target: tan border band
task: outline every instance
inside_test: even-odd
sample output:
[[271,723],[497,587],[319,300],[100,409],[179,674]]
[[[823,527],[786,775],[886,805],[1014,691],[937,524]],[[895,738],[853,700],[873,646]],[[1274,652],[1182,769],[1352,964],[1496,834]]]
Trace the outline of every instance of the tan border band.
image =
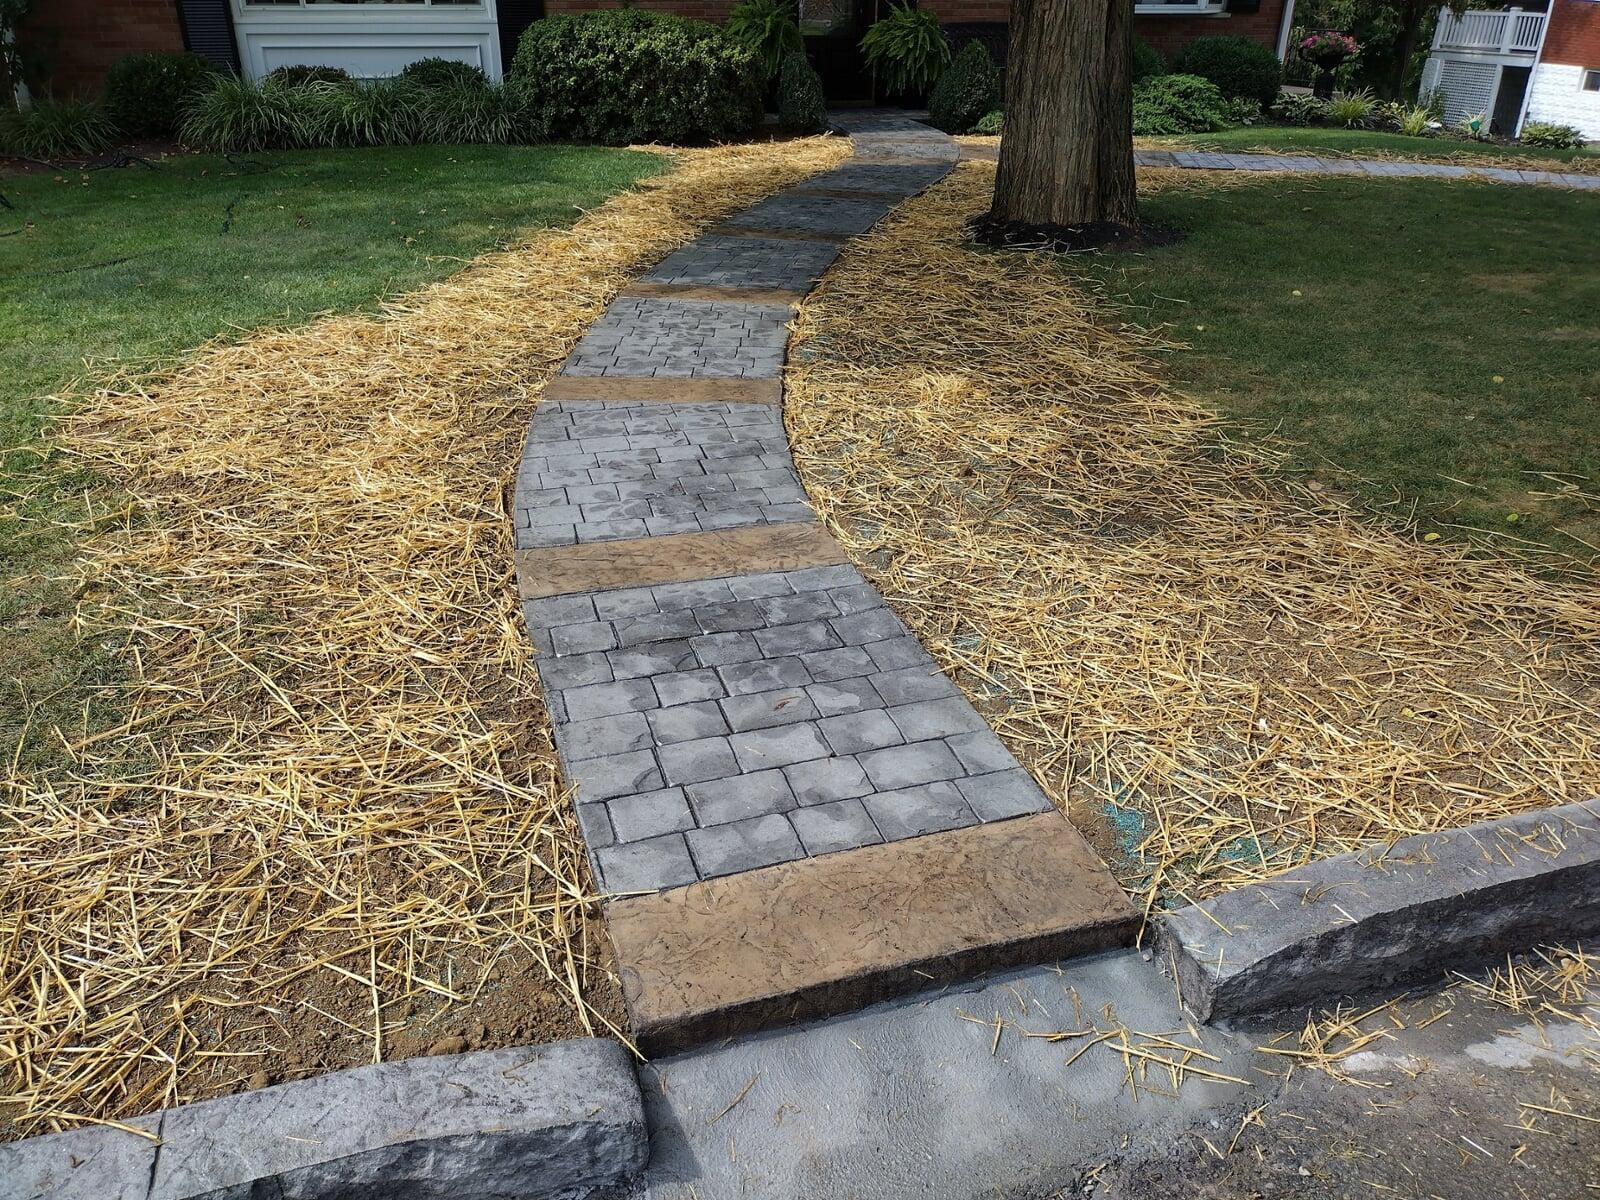
[[720,578],[738,574],[784,571],[849,562],[848,556],[818,522],[807,521],[515,551],[520,596],[525,600],[577,593]]
[[1018,966],[1132,944],[1140,919],[1114,878],[1077,831],[1055,811],[795,861],[609,904],[605,913],[633,1029],[644,1052],[661,1055],[702,1041],[843,1011],[993,969]]
[[542,394],[544,400],[554,402],[583,401],[689,403],[724,403],[779,404],[783,398],[780,378],[670,378],[619,376],[588,377],[556,376],[547,383]]

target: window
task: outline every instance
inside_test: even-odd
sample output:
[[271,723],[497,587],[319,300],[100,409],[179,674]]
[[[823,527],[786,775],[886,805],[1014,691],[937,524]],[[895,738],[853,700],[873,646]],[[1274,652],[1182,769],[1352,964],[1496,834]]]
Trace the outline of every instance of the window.
[[1148,15],[1196,15],[1219,14],[1225,11],[1225,0],[1135,0],[1134,8],[1135,14]]
[[1587,69],[1582,73],[1581,84],[1582,90],[1590,92],[1600,92],[1600,69]]

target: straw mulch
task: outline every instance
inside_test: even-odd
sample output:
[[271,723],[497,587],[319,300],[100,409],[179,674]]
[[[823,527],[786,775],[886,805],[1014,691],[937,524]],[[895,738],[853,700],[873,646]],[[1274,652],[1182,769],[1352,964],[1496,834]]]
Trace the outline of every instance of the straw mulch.
[[626,278],[717,219],[847,155],[838,138],[682,152],[674,169],[560,230],[477,260],[457,276],[386,305],[380,316],[343,316],[201,349],[162,379],[118,379],[88,398],[67,433],[71,448],[137,500],[139,520],[89,546],[86,634],[120,644],[131,676],[115,697],[122,723],[95,736],[63,731],[76,763],[50,778],[7,778],[0,843],[0,1055],[6,1064],[2,1104],[20,1132],[121,1117],[231,1089],[399,1055],[615,1029],[616,990],[586,919],[590,886],[566,805],[515,596],[507,499],[524,430],[542,383]]
[[1445,543],[1429,545],[1277,475],[1271,438],[1243,438],[1200,403],[1164,389],[1155,371],[1155,336],[1122,326],[1047,255],[977,252],[962,243],[963,220],[987,207],[995,168],[971,162],[849,249],[799,316],[786,409],[800,470],[824,519],[1052,795],[1096,841],[1148,908],[1197,899],[1371,842],[1594,796],[1600,789],[1600,597],[1590,580],[1556,581]]

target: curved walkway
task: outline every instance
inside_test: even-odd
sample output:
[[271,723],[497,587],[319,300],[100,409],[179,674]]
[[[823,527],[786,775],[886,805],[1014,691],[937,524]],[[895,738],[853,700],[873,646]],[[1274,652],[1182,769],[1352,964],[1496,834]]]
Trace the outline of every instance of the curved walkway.
[[1110,874],[816,520],[791,461],[781,413],[781,376],[793,311],[849,239],[949,172],[959,155],[952,139],[901,117],[857,113],[837,120],[852,136],[853,161],[766,199],[678,250],[625,290],[590,329],[546,389],[529,431],[515,493],[517,576],[563,763],[598,879],[609,893],[656,893],[608,903],[606,913],[636,1034],[654,1050],[807,1013],[831,1011],[979,968],[1112,945],[1132,935],[1132,914]]
[[[1600,175],[1436,163],[1275,154],[1135,150],[1135,166],[1206,170],[1233,170],[1249,172],[1466,179],[1473,178],[1510,183],[1534,184],[1600,191]],[[997,146],[963,146],[962,158],[992,160],[998,157]]]

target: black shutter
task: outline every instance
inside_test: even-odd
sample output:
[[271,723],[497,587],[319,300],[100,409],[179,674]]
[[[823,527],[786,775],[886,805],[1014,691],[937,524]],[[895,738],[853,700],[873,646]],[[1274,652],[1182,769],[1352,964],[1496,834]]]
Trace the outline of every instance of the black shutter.
[[1260,9],[1261,0],[1227,0],[1226,9],[1229,13],[1242,14],[1250,14],[1257,13]]
[[208,59],[220,67],[236,72],[241,67],[227,0],[177,0],[177,9],[185,46],[189,50]]
[[503,73],[509,73],[517,45],[521,35],[527,26],[544,15],[544,0],[497,0],[497,18]]

